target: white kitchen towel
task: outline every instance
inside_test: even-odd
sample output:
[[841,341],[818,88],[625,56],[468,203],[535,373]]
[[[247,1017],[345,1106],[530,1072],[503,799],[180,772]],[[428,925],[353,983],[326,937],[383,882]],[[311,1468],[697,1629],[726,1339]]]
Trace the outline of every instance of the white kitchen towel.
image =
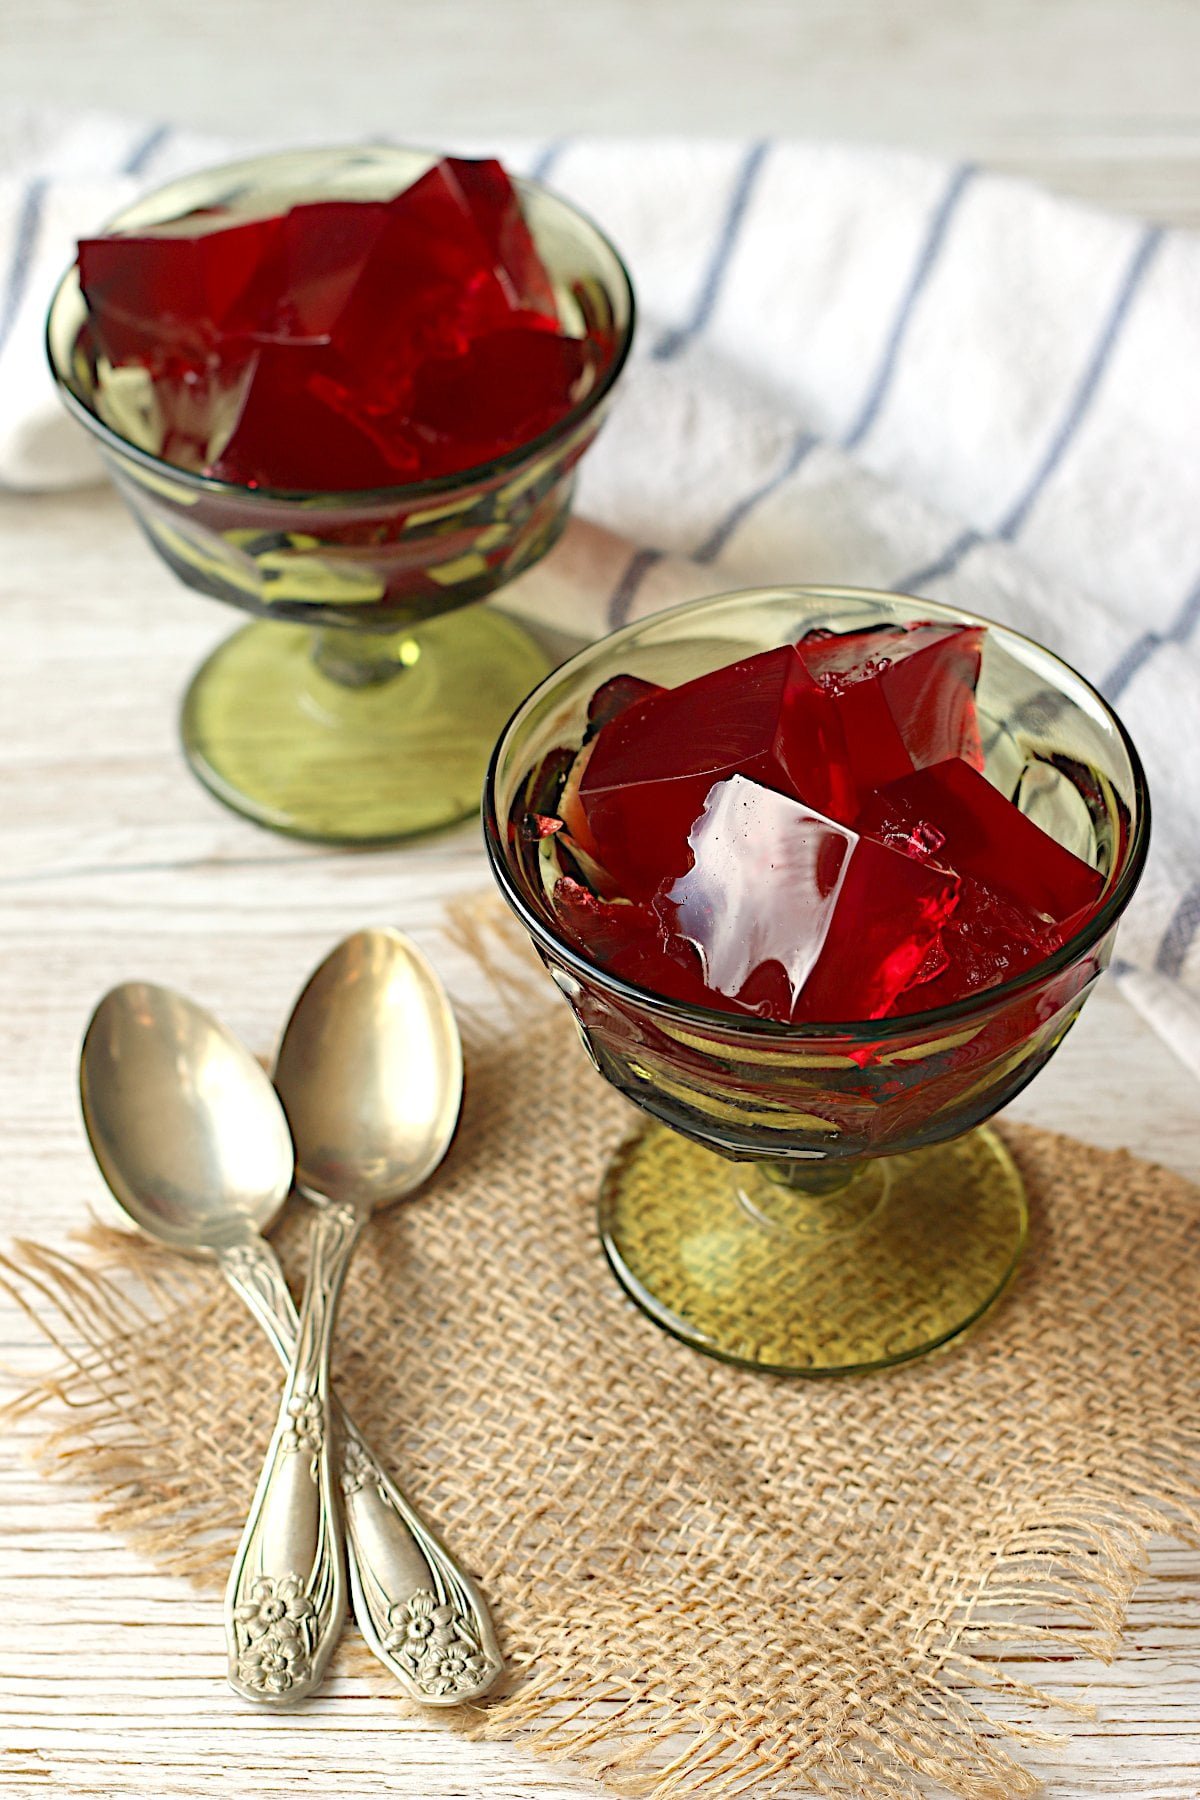
[[[1082,669],[1120,709],[1147,763],[1156,814],[1149,873],[1122,929],[1115,969],[1124,991],[1200,1074],[1200,237],[1086,209],[1010,179],[902,153],[825,143],[586,140],[454,146],[472,154],[494,147],[511,166],[545,179],[603,223],[630,265],[642,312],[637,345],[609,424],[582,468],[578,518],[558,552],[511,591],[514,604],[591,634],[692,593],[774,582],[826,582],[899,589],[959,603],[1035,636]],[[81,433],[57,411],[40,344],[45,304],[75,240],[138,191],[226,153],[229,147],[143,122],[11,113],[0,118],[0,484],[14,490],[65,485],[100,474]]]

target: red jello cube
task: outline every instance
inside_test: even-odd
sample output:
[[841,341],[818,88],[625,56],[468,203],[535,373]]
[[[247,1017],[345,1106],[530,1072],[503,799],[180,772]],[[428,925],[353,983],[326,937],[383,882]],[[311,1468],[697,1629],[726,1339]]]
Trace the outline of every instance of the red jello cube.
[[797,643],[798,654],[814,680],[837,698],[860,789],[866,790],[900,778],[910,770],[958,756],[981,768],[982,760],[974,698],[981,662],[983,628],[924,622],[908,626],[890,625],[842,634],[814,633]]
[[[655,905],[666,925],[696,945],[713,1006],[737,1004],[781,1019],[858,1020],[883,1016],[936,952],[940,929],[953,910],[957,892],[956,878],[867,840],[791,798],[735,775],[714,785],[690,836],[692,867],[662,892]],[[782,981],[763,978],[770,964],[781,973]]]
[[669,926],[698,947],[707,987],[727,999],[737,999],[763,964],[779,964],[787,980],[781,1015],[787,1018],[822,953],[855,839],[852,832],[789,797],[736,774],[713,784],[689,835],[692,866],[662,892],[659,904]]
[[415,373],[407,406],[411,430],[421,443],[423,468],[429,475],[486,461],[540,435],[564,416],[582,392],[589,361],[582,341],[522,325],[477,336],[459,357],[430,357]]
[[207,472],[227,481],[292,490],[353,489],[389,486],[411,478],[418,465],[415,451],[408,449],[408,462],[400,461],[404,443],[396,435],[385,441],[337,409],[338,385],[330,382],[323,392],[311,352],[284,345],[266,345],[260,349],[234,431]]
[[151,232],[81,240],[78,252],[80,282],[97,347],[115,363],[141,362],[155,375],[189,366],[201,367],[218,348],[224,358],[243,359],[249,354],[259,316],[258,290],[264,269],[276,266],[281,220],[274,218],[197,231],[197,219],[187,219]]
[[553,288],[524,219],[517,193],[505,170],[496,159],[473,160],[448,158],[441,164],[449,179],[457,186],[463,206],[488,247],[494,267],[508,289],[513,310],[532,309],[557,324],[557,305]]
[[414,376],[428,357],[464,354],[477,336],[508,327],[524,303],[511,271],[496,264],[497,248],[478,224],[453,164],[440,161],[385,206],[386,218],[333,329],[332,340],[354,371],[358,397],[374,410],[386,414],[405,401]]
[[961,760],[949,759],[907,776],[883,789],[865,804],[855,824],[859,831],[897,848],[928,822],[942,839],[935,856],[939,863],[983,884],[1016,907],[1037,917],[1042,924],[1057,923],[1096,903],[1105,884],[1101,874],[1042,830],[980,773]]
[[263,335],[287,341],[307,340],[317,343],[328,342],[390,217],[387,202],[333,200],[295,205],[280,222],[278,279],[273,293],[262,292]]
[[858,822],[861,831],[908,854],[955,869],[962,879],[959,904],[942,937],[943,965],[929,968],[897,1006],[904,1013],[946,1005],[1033,968],[1092,912],[1103,892],[1103,877],[1037,826],[983,776],[963,762],[951,760],[912,774],[878,793],[865,805]]
[[898,1002],[922,972],[940,961],[942,933],[956,906],[959,884],[953,874],[941,868],[927,867],[870,840],[859,837],[847,867],[822,953],[800,996],[792,1017],[816,1021],[878,1019],[896,1010]]
[[683,873],[688,863],[688,834],[715,782],[735,773],[786,793],[791,791],[789,780],[775,753],[781,709],[795,651],[787,644],[633,703],[601,731],[588,748],[587,759],[563,798],[563,815],[570,829],[610,871],[620,890],[631,898],[649,899],[664,880]]
[[[772,745],[772,757],[782,774],[786,790],[828,817],[850,825],[858,811],[865,793],[860,784],[860,765],[870,761],[859,754],[847,734],[842,699],[817,683],[797,653],[787,664]],[[881,706],[889,730],[890,720]]]
[[941,932],[936,955],[927,962],[897,999],[893,1011],[904,1014],[930,1010],[959,1001],[980,990],[997,985],[1038,964],[1048,952],[1038,915],[1002,897],[995,889],[966,875],[960,879],[958,905]]
[[767,769],[757,767],[772,741],[791,650],[785,646],[673,688],[662,690],[630,706],[596,736],[577,775],[577,795],[570,781],[563,797],[563,815],[570,830],[607,866],[625,895],[649,900],[666,877],[681,874],[687,865],[687,836],[714,782],[738,770],[763,779]]

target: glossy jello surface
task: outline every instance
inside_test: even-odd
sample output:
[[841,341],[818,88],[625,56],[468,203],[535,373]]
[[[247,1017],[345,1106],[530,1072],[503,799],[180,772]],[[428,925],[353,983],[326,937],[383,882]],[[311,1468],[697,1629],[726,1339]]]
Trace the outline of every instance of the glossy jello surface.
[[488,463],[550,430],[588,395],[616,348],[602,330],[570,331],[524,216],[519,195],[498,161],[445,158],[388,199],[312,199],[248,220],[231,205],[201,206],[173,219],[80,242],[77,266],[100,383],[115,391],[140,374],[151,386],[140,402],[157,453],[170,463],[253,489],[355,491],[427,482]]
[[528,790],[536,800],[510,821],[511,831],[536,844],[543,887],[559,930],[593,962],[653,993],[717,1010],[790,1022],[869,1021],[932,1010],[996,986],[1042,961],[1093,915],[1104,891],[1104,875],[1041,828],[984,773],[976,697],[985,628],[919,619],[844,633],[821,629],[670,687],[619,674],[593,694],[586,742],[548,757]]

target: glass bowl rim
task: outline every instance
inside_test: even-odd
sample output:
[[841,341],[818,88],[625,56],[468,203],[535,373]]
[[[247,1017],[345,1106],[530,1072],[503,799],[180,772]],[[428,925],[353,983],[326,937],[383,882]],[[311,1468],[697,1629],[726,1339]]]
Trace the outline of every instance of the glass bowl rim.
[[[505,170],[520,193],[529,190],[546,196],[579,220],[613,258],[628,301],[628,317],[610,360],[595,387],[549,428],[496,457],[447,475],[409,483],[348,490],[294,489],[231,482],[182,467],[137,446],[106,424],[78,393],[60,364],[51,341],[51,324],[63,290],[77,268],[77,256],[56,282],[47,310],[42,340],[51,372],[67,410],[110,451],[192,491],[248,503],[318,503],[332,510],[384,503],[392,506],[442,495],[450,496],[515,470],[565,438],[593,413],[613,388],[629,356],[637,322],[636,296],[629,270],[612,241],[587,213],[543,182]],[[303,146],[186,171],[129,202],[97,229],[104,236],[129,208],[148,202],[178,182],[202,176],[232,176],[301,155],[334,159],[355,151],[438,157],[448,154],[416,145],[352,144]]]
[[[483,792],[483,826],[488,859],[502,893],[536,944],[545,944],[583,980],[606,989],[634,1007],[737,1036],[799,1042],[812,1038],[883,1041],[967,1022],[1054,977],[1098,943],[1124,912],[1142,877],[1149,848],[1151,805],[1144,765],[1125,725],[1097,688],[1061,657],[1024,633],[954,605],[896,591],[829,584],[781,584],[697,597],[646,616],[584,646],[550,673],[522,702],[500,733],[490,759]],[[534,701],[601,644],[619,644],[649,624],[736,599],[753,600],[771,597],[907,601],[951,622],[980,625],[1031,647],[1091,694],[1115,729],[1130,764],[1135,809],[1128,849],[1110,893],[1098,909],[1064,944],[1021,974],[937,1008],[878,1019],[792,1022],[729,1012],[659,995],[611,973],[558,936],[527,902],[510,869],[494,799],[500,760],[511,733]]]

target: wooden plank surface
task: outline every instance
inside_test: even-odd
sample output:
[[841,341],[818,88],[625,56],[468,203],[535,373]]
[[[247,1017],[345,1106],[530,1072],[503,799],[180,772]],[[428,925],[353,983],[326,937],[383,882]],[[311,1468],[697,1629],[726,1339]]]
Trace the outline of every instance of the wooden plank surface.
[[[122,108],[230,133],[260,127],[265,105],[281,138],[322,124],[331,138],[377,129],[420,140],[463,132],[790,131],[885,139],[983,159],[1096,201],[1200,224],[1200,10],[1189,0],[919,0],[900,10],[884,2],[591,0],[585,3],[371,0],[339,12],[332,80],[329,9],[312,1],[41,0],[0,14],[0,98]],[[185,676],[232,620],[174,585],[105,490],[57,499],[0,498],[0,721],[0,1229],[62,1239],[103,1198],[77,1123],[73,1062],[89,1005],[113,981],[139,973],[202,996],[257,1050],[267,1051],[301,977],[331,942],[358,923],[386,919],[431,934],[442,896],[484,883],[477,831],[467,826],[418,849],[358,858],[281,842],[224,813],[185,773],[177,747],[175,713]],[[13,1438],[0,1446],[0,1793],[137,1796],[402,1795],[408,1800],[564,1800],[596,1789],[510,1748],[469,1746],[438,1722],[403,1714],[373,1679],[343,1675],[299,1717],[250,1716],[225,1688],[219,1609],[95,1529],[90,1500],[72,1487],[45,1484]],[[1096,1702],[1095,1722],[1062,1721],[1063,1746],[1025,1754],[1055,1800],[1126,1796],[1195,1800],[1200,1793],[1200,1554],[1163,1541],[1155,1545],[1116,1664],[1052,1661],[1014,1670],[1062,1697]],[[1200,1108],[1194,1083],[1113,990],[1101,990],[1052,1065],[1013,1110],[1101,1145],[1123,1144],[1200,1178]],[[0,1306],[0,1362],[20,1369],[38,1358],[27,1321]]]

